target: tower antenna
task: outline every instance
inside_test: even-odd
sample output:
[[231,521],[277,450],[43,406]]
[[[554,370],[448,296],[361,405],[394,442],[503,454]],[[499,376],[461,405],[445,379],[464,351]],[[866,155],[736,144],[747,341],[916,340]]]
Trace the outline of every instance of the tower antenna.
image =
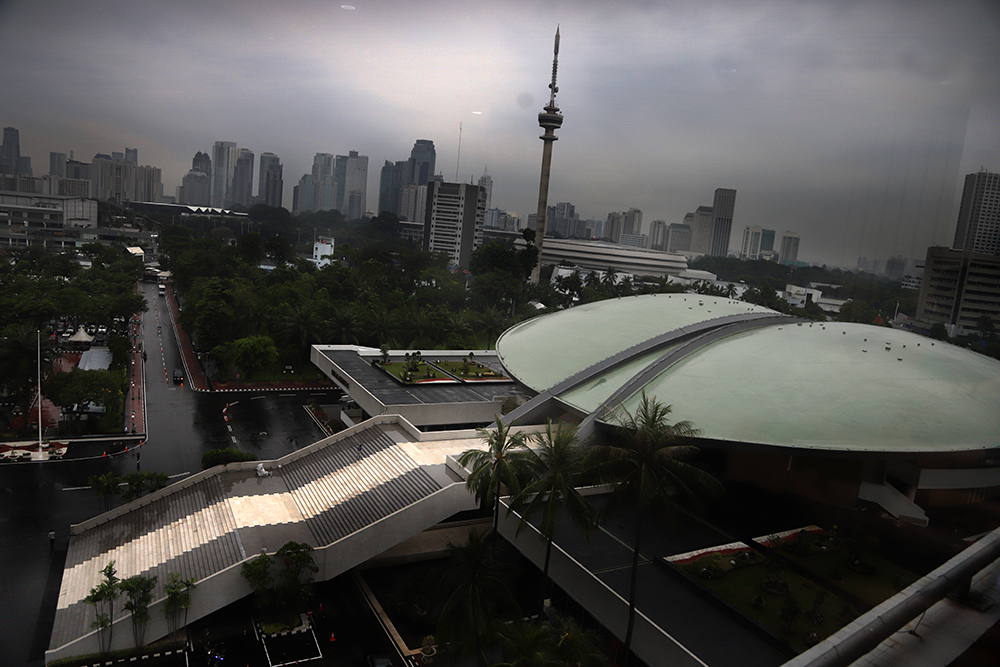
[[552,77],[549,85],[550,91],[550,99],[549,103],[538,116],[539,125],[544,129],[544,133],[540,138],[543,142],[543,150],[535,233],[535,243],[538,250],[538,260],[532,271],[531,282],[537,284],[539,280],[546,226],[547,201],[551,161],[552,145],[558,138],[554,135],[555,130],[561,127],[563,119],[556,104],[558,59],[560,36],[558,24],[554,42],[554,55],[552,69]]

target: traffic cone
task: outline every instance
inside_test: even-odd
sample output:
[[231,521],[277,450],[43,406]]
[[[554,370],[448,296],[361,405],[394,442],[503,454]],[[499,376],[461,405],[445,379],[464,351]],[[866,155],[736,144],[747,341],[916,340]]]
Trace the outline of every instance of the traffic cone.
[[335,642],[336,640],[335,638],[335,634],[332,632],[331,631],[330,642]]

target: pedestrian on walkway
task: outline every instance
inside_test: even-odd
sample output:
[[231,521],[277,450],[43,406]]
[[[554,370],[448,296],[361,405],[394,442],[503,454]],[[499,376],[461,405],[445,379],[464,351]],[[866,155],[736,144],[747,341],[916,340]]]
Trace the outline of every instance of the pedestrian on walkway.
[[49,530],[48,536],[50,544],[50,552],[55,550],[55,546],[56,534],[53,528]]
[[140,467],[141,452],[137,447],[136,449],[136,459],[137,471]]
[[360,460],[362,453],[362,445],[360,442],[357,446],[356,453],[356,462]]

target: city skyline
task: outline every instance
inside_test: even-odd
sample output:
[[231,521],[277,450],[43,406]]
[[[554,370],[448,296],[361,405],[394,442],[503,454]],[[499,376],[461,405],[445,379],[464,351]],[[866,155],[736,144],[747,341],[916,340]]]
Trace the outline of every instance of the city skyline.
[[[1000,10],[977,3],[879,2],[847,7],[831,2],[726,4],[607,6],[591,2],[563,2],[543,8],[524,2],[469,8],[445,0],[432,6],[374,2],[348,9],[304,0],[275,8],[256,2],[133,4],[109,0],[104,13],[66,2],[54,13],[48,4],[11,0],[0,5],[0,53],[19,66],[0,73],[0,89],[10,101],[1,124],[20,129],[21,154],[31,157],[35,174],[44,173],[50,151],[90,160],[94,154],[138,148],[139,162],[161,168],[165,194],[173,195],[197,151],[210,152],[218,140],[281,157],[285,207],[291,209],[291,185],[309,171],[316,152],[367,154],[369,208],[377,202],[379,165],[406,159],[415,139],[426,138],[437,146],[437,170],[447,181],[474,182],[487,170],[493,180],[492,204],[527,219],[537,200],[539,158],[537,112],[548,98],[553,30],[560,24],[560,106],[567,117],[553,161],[549,202],[572,202],[583,218],[603,219],[609,212],[638,208],[648,220],[677,224],[719,186],[738,190],[741,198],[731,225],[796,230],[805,241],[799,259],[854,267],[858,257],[922,256],[927,246],[951,243],[965,173],[1000,167],[1000,85],[990,70],[1000,50]],[[729,251],[739,253],[739,233],[730,238]]]

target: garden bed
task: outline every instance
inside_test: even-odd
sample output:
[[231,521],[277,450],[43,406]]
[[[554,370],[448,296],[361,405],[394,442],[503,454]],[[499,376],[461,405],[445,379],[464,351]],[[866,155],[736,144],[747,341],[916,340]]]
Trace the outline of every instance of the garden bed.
[[445,360],[435,360],[432,365],[465,382],[512,382],[513,380],[479,362],[469,359],[464,359],[459,361]]

